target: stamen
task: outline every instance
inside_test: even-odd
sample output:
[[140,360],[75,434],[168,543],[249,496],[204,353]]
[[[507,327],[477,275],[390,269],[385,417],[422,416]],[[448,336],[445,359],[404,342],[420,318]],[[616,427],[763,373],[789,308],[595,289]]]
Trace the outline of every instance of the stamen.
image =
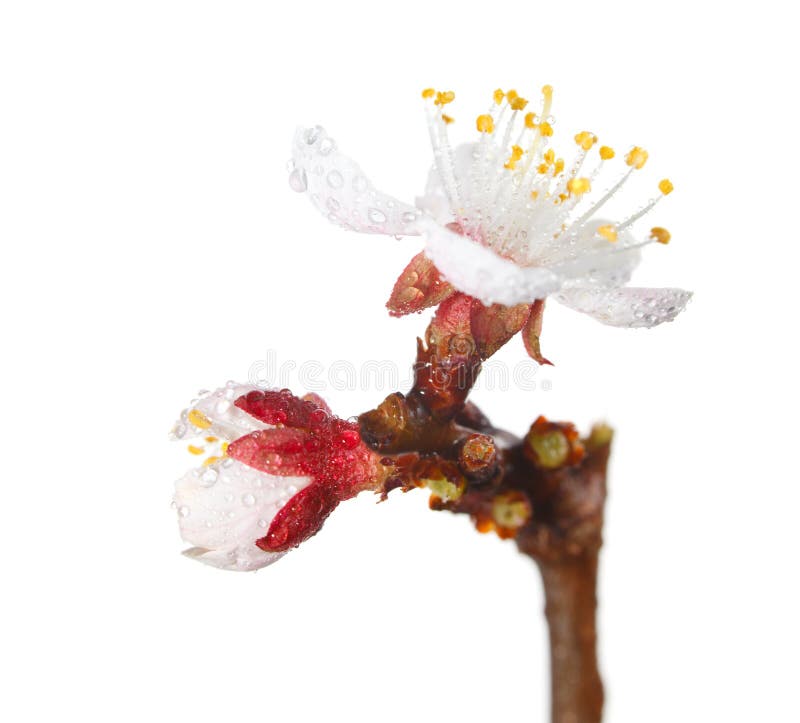
[[207,429],[211,427],[212,423],[202,412],[196,409],[192,409],[188,414],[188,421],[200,429]]
[[574,137],[576,143],[585,151],[589,151],[597,141],[597,136],[587,131],[583,131],[577,134]]
[[671,234],[667,229],[660,227],[652,227],[650,238],[655,241],[664,245],[668,244],[671,238]]
[[191,444],[187,446],[187,448],[190,453],[194,455],[201,455],[204,453],[204,449]]
[[455,98],[455,93],[452,91],[447,91],[443,92],[437,92],[435,102],[434,100],[435,105],[439,106],[443,106],[448,104],[452,102]]
[[447,125],[452,124],[455,120],[454,118],[445,114],[442,114],[442,119]]
[[587,193],[591,188],[590,180],[584,177],[582,178],[572,178],[567,182],[566,187],[570,194],[575,195],[581,195]]
[[491,115],[487,114],[483,114],[478,116],[476,120],[476,126],[478,131],[482,133],[490,133],[490,134],[494,132],[494,120]]
[[597,228],[596,231],[598,234],[610,242],[616,242],[618,238],[618,234],[616,230],[613,225],[607,224],[608,225],[603,225]]
[[663,179],[659,182],[658,187],[662,194],[666,196],[671,193],[674,189],[672,182],[668,179]]
[[602,160],[609,160],[615,157],[615,153],[614,149],[608,146],[601,146],[599,150],[599,154]]
[[648,159],[648,152],[640,147],[636,146],[631,149],[625,157],[625,161],[627,165],[638,170],[643,167]]
[[493,97],[494,101],[499,107],[502,103],[506,94],[499,88],[494,91]]
[[433,88],[427,88],[423,90],[421,94],[423,99],[430,99],[434,97],[435,95],[435,89]]

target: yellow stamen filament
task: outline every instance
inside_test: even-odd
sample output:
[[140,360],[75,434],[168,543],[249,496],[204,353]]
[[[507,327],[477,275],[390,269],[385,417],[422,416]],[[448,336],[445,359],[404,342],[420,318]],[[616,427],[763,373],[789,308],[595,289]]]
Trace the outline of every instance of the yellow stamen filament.
[[205,452],[203,448],[192,445],[188,445],[187,448],[190,453],[194,455],[201,455]]
[[615,153],[614,149],[608,146],[600,146],[599,153],[602,160],[609,160],[615,157]]
[[643,167],[648,159],[648,152],[640,147],[633,147],[625,157],[625,161],[627,165],[638,170]]
[[590,179],[583,177],[581,178],[572,178],[567,182],[567,189],[571,195],[581,195],[590,191],[591,188]]
[[494,129],[494,121],[491,115],[487,114],[483,114],[478,116],[476,120],[476,126],[478,131],[482,133],[493,133]]
[[427,88],[423,90],[421,95],[423,99],[430,99],[434,97],[436,93],[435,89],[431,88]]
[[446,91],[444,92],[437,92],[436,95],[435,104],[439,106],[443,106],[448,104],[452,102],[455,98],[455,93],[452,91]]
[[500,105],[505,97],[505,93],[499,88],[494,91],[493,97],[495,104]]
[[616,242],[618,238],[617,232],[613,225],[607,224],[608,225],[603,225],[597,228],[596,232],[601,236],[610,242]]
[[188,421],[195,426],[201,429],[209,429],[212,425],[211,421],[200,411],[196,409],[192,409],[188,414]]
[[667,229],[660,227],[655,227],[651,229],[651,234],[650,238],[662,244],[668,244],[671,238],[671,234]]
[[597,136],[587,131],[583,131],[575,135],[575,142],[585,151],[589,151],[597,141]]
[[658,187],[661,193],[666,196],[671,193],[674,189],[672,182],[668,179],[664,179],[659,182]]

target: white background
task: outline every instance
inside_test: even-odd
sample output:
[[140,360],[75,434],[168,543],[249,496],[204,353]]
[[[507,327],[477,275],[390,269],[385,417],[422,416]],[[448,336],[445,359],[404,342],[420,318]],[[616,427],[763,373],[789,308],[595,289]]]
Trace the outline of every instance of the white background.
[[[677,322],[651,331],[613,330],[552,304],[546,315],[542,349],[557,365],[539,372],[537,390],[478,391],[476,399],[497,423],[521,433],[538,413],[587,424],[604,417],[617,428],[601,585],[601,641],[610,721],[800,721],[797,697],[797,433],[796,270],[798,259],[795,81],[792,22],[774,3],[352,3],[162,2],[4,2],[0,14],[0,215],[3,338],[2,591],[3,719],[11,721],[546,720],[546,641],[538,573],[509,543],[475,533],[467,519],[428,512],[424,493],[394,496],[383,506],[361,498],[338,509],[321,534],[271,568],[252,575],[220,572],[181,557],[170,484],[191,461],[166,441],[166,431],[196,390],[243,378],[273,350],[279,361],[393,360],[405,371],[427,318],[391,320],[382,306],[395,279],[420,242],[348,234],[327,224],[285,181],[294,125],[322,123],[383,189],[410,200],[421,191],[430,160],[419,90],[429,85],[457,91],[455,138],[468,138],[494,87],[513,87],[534,98],[543,82],[554,84],[557,138],[588,128],[615,147],[644,144],[652,158],[629,197],[632,209],[667,175],[677,188],[650,219],[674,233],[670,247],[649,248],[637,282],[695,289],[695,302]],[[372,407],[390,390],[367,388],[323,392],[341,417]],[[516,339],[498,357],[513,367],[525,354]]]

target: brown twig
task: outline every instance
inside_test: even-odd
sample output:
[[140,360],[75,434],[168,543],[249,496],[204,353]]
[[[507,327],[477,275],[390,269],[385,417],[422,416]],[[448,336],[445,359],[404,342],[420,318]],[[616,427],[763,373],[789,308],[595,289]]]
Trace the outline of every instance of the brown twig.
[[602,718],[603,692],[596,656],[596,589],[598,560],[602,539],[603,511],[606,494],[606,469],[612,433],[607,427],[596,427],[590,436],[581,440],[572,425],[537,419],[523,440],[494,427],[474,405],[466,401],[484,357],[503,344],[477,344],[455,315],[446,318],[438,312],[426,334],[425,342],[418,341],[415,382],[408,394],[393,393],[377,408],[360,416],[361,438],[383,455],[388,470],[383,495],[397,488],[429,487],[431,491],[430,508],[470,514],[480,532],[494,531],[503,538],[514,538],[520,551],[536,561],[543,579],[550,644],[553,723],[598,723]]

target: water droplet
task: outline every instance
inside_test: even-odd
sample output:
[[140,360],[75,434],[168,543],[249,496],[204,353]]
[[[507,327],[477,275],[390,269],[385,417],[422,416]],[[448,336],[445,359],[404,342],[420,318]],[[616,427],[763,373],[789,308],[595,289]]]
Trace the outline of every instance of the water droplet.
[[178,508],[178,513],[182,518],[186,518],[189,517],[190,513],[190,507],[184,505]]
[[327,155],[333,150],[335,145],[332,139],[325,137],[320,143],[319,150],[320,155]]
[[227,513],[227,517],[232,520],[235,516],[235,514],[232,510]]
[[264,519],[259,519],[257,525],[258,523],[258,526],[264,529],[266,529],[268,525],[268,522]]
[[333,213],[337,212],[340,209],[341,205],[338,200],[330,196],[327,200],[326,204],[329,210]]
[[230,493],[227,493],[224,498],[226,502],[230,503],[233,502],[234,499],[234,495]]
[[251,493],[247,493],[242,496],[242,504],[247,507],[252,507],[256,502],[255,496]]
[[307,191],[307,177],[304,169],[300,168],[296,168],[289,174],[289,184],[293,191],[300,193]]
[[187,429],[185,425],[181,423],[177,423],[172,430],[171,435],[173,439],[179,439],[183,438],[186,433]]
[[201,481],[204,486],[212,486],[217,480],[218,476],[218,472],[214,469],[209,467],[205,470],[201,476]]
[[370,208],[368,211],[368,218],[371,223],[378,224],[384,224],[387,219],[386,215],[378,209],[374,208]]
[[414,222],[417,218],[417,214],[413,212],[404,212],[401,217],[402,223],[410,223]]
[[362,176],[357,176],[353,178],[352,185],[353,190],[359,193],[364,192],[367,188],[367,183],[366,179]]
[[335,169],[330,171],[327,175],[327,183],[331,188],[338,189],[342,187],[344,183],[344,180],[341,173]]
[[317,127],[306,129],[304,139],[308,145],[312,145],[319,139],[321,129],[317,125]]

